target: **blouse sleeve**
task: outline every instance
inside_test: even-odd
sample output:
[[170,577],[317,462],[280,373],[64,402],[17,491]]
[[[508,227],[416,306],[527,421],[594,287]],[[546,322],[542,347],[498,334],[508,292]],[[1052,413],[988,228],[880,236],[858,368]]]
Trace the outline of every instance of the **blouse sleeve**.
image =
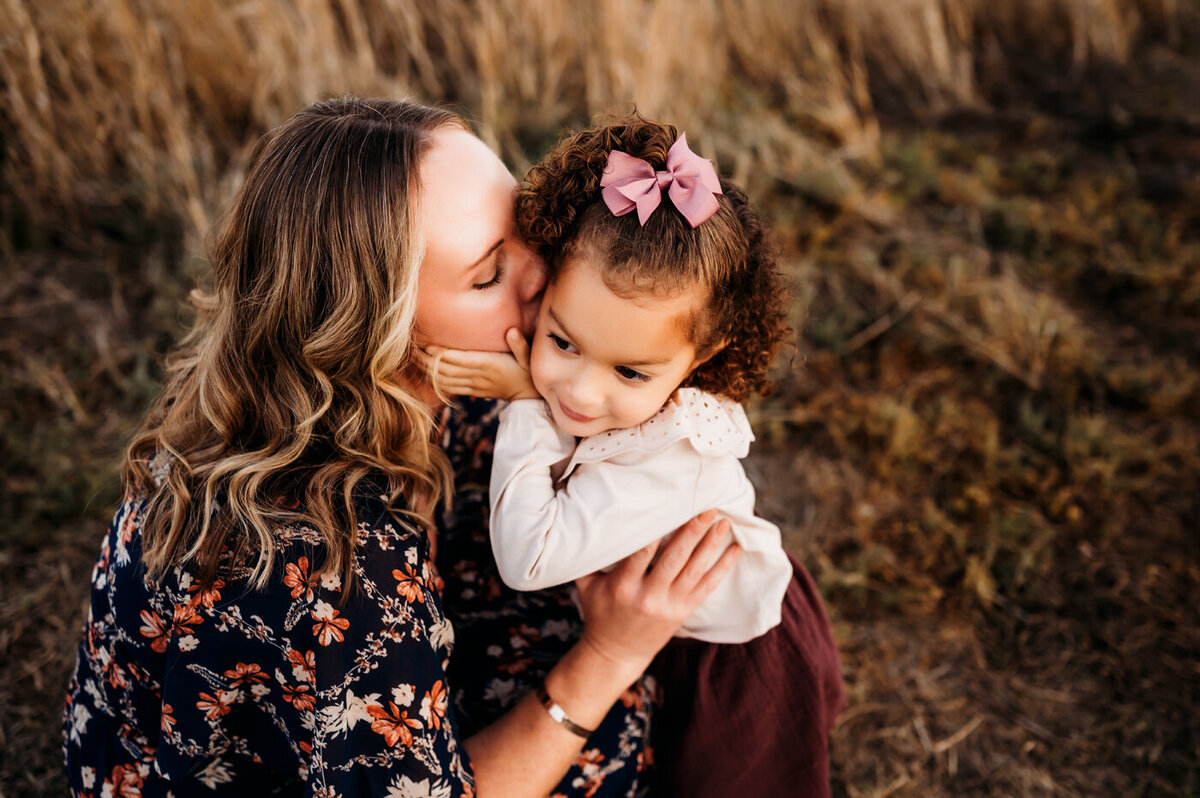
[[551,470],[553,465],[571,454],[574,440],[557,429],[539,400],[516,400],[501,412],[491,484],[493,549],[500,573],[506,584],[521,590],[535,590],[566,582],[607,567],[677,528],[697,513],[695,490],[701,471],[700,458],[689,455],[686,441],[656,452],[626,452],[618,464],[609,462],[585,463],[576,468],[566,483],[556,487]]

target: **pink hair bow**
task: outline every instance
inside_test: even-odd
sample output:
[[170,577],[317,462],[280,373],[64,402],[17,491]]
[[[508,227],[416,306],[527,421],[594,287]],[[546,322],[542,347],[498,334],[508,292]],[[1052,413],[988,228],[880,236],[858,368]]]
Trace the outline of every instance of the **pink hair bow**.
[[664,188],[675,206],[694,228],[712,216],[719,206],[714,195],[722,194],[717,174],[711,162],[694,154],[688,147],[684,133],[677,139],[668,152],[666,161],[667,171],[657,171],[646,161],[618,150],[611,150],[600,183],[602,187],[601,195],[611,212],[619,217],[637,208],[639,224],[643,225],[660,203]]

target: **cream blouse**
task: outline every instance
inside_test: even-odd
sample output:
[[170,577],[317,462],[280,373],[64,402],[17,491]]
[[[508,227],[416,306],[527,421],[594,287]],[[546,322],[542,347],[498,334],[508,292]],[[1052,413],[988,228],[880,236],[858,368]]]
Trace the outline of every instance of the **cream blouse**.
[[710,597],[686,620],[678,635],[724,644],[750,641],[779,623],[782,600],[793,571],[783,550],[778,527],[754,515],[754,490],[739,462],[747,453],[753,435],[741,405],[692,388],[679,389],[657,415],[637,427],[607,432],[578,441],[555,426],[544,401],[531,399],[513,401],[501,411],[491,478],[491,541],[501,578],[517,590],[536,590],[560,584],[609,567],[711,507],[730,522],[733,537],[744,549],[730,573]]

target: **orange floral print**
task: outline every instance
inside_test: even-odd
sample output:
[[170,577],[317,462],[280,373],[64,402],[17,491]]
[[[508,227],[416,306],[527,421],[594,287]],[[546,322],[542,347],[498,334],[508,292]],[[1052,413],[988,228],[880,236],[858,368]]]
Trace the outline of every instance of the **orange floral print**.
[[333,642],[342,642],[344,638],[343,632],[350,627],[349,620],[339,617],[339,612],[326,602],[318,601],[316,606],[312,612],[312,617],[318,622],[313,625],[313,634],[317,636],[318,643],[323,646],[328,646]]
[[196,611],[196,605],[191,602],[182,602],[175,605],[172,627],[172,632],[178,636],[191,634],[195,631],[193,627],[202,623],[203,619]]
[[582,787],[585,798],[592,798],[602,785],[604,778],[599,769],[605,758],[601,751],[597,747],[581,752],[575,764],[582,770],[583,776],[582,780],[577,780],[573,786]]
[[624,691],[620,699],[622,703],[625,707],[641,711],[645,708],[646,696],[639,684],[636,683]]
[[169,643],[169,631],[164,620],[157,615],[146,610],[141,610],[140,615],[143,624],[139,630],[142,635],[150,639],[152,651],[162,654],[167,650]]
[[421,717],[434,729],[440,730],[448,708],[448,694],[443,680],[438,680],[424,696],[420,713]]
[[111,660],[102,667],[102,674],[114,689],[126,688],[129,684],[125,677],[124,671],[116,660]]
[[228,669],[223,673],[230,681],[231,686],[237,686],[245,684],[249,685],[260,684],[266,680],[267,676],[258,664],[250,663],[250,664],[238,662],[233,669]]
[[229,713],[232,705],[236,698],[236,692],[218,690],[216,696],[203,692],[199,693],[201,700],[197,701],[197,708],[203,710],[208,720],[215,720]]
[[581,751],[577,758],[577,765],[584,768],[588,765],[598,765],[602,763],[604,759],[603,753],[597,748],[592,748]]
[[315,656],[313,651],[300,652],[294,649],[289,649],[286,653],[288,661],[292,664],[294,678],[310,683],[315,681]]
[[285,685],[282,687],[284,700],[292,704],[297,710],[302,711],[312,710],[315,706],[315,697],[312,692],[310,685],[304,684],[294,686],[290,685]]
[[400,711],[394,702],[389,702],[390,711],[379,705],[368,705],[367,710],[373,719],[371,726],[372,730],[384,736],[385,740],[389,746],[395,747],[397,742],[401,742],[406,746],[412,745],[413,737],[410,729],[422,729],[421,721],[408,717],[408,711]]
[[135,765],[118,765],[113,768],[110,776],[105,781],[101,794],[107,796],[119,796],[119,798],[141,798],[143,781]]
[[221,600],[221,590],[225,585],[224,579],[216,579],[209,587],[203,588],[197,583],[188,588],[188,592],[196,594],[190,599],[193,607],[201,605],[208,609],[212,609],[213,606]]
[[[64,717],[64,745],[74,765],[67,768],[73,794],[118,797],[154,791],[168,779],[200,777],[215,795],[253,794],[260,786],[259,774],[287,758],[289,770],[309,777],[317,794],[352,794],[365,774],[379,793],[430,790],[448,798],[471,798],[470,774],[452,718],[449,685],[475,696],[469,706],[483,715],[501,711],[545,664],[532,656],[549,637],[564,643],[582,627],[566,594],[508,594],[495,574],[485,529],[486,501],[473,487],[456,495],[468,503],[460,516],[470,522],[456,529],[451,517],[442,529],[457,555],[444,572],[447,597],[466,599],[461,607],[445,607],[426,537],[372,495],[355,500],[362,524],[352,566],[366,600],[342,604],[329,597],[346,586],[334,575],[314,579],[320,560],[321,531],[301,525],[279,527],[279,561],[266,590],[253,589],[247,564],[231,546],[219,580],[204,584],[186,563],[159,581],[147,581],[139,551],[145,497],[131,494],[108,531],[93,573],[92,616],[84,631]],[[602,782],[594,797],[624,795],[649,777],[636,774],[656,694],[644,690],[645,713],[616,704],[629,723],[611,724],[588,748],[600,747],[605,759],[570,769],[559,791],[570,798],[579,798]],[[445,675],[459,618],[472,632],[467,658],[486,650],[477,679],[460,686]],[[160,717],[147,728],[127,726],[122,746],[113,746],[104,737],[127,720],[118,712],[125,706],[157,708]],[[491,438],[478,456],[460,446],[457,458],[481,470],[462,477],[461,484],[486,486]],[[202,774],[185,770],[199,750],[215,752]],[[110,620],[119,612],[128,634],[112,636]],[[151,771],[156,754],[170,774]],[[164,672],[171,685],[164,703]],[[499,668],[508,662],[516,677]]]
[[135,506],[125,515],[120,524],[119,529],[119,536],[121,544],[126,544],[131,541],[134,531],[138,529],[139,525],[138,521],[140,513],[138,508]]
[[424,603],[424,585],[418,572],[407,562],[404,566],[405,572],[395,568],[392,572],[393,577],[397,579],[397,593],[409,603],[417,602]]
[[296,563],[287,563],[285,567],[284,584],[291,589],[291,597],[295,599],[303,596],[305,601],[311,601],[314,595],[314,588],[318,580],[309,574],[309,561],[307,557],[301,555]]

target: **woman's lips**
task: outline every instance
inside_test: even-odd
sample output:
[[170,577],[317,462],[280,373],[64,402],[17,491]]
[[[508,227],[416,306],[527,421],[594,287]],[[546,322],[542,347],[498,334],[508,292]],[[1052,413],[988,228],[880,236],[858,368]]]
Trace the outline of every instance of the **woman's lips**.
[[575,412],[565,405],[560,399],[558,402],[560,409],[567,418],[577,423],[589,423],[597,419],[594,417],[589,417]]

